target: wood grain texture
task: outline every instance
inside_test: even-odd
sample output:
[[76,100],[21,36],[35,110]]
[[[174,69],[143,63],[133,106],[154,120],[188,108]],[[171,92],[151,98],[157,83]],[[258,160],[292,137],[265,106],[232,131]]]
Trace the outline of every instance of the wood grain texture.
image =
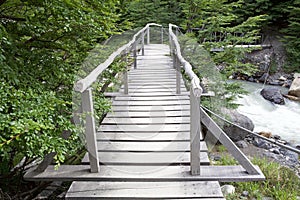
[[196,197],[205,198],[223,198],[222,193],[220,189],[219,183],[214,181],[210,182],[196,182],[192,181],[190,182],[110,182],[104,181],[106,182],[75,182],[69,190],[66,199],[71,199],[84,196],[87,198],[117,199],[121,198],[130,199],[159,199],[182,198],[192,198]]
[[55,170],[53,165],[51,165],[42,173],[36,173],[33,168],[24,175],[25,180],[30,180],[39,181],[43,180],[48,181],[61,180],[68,181],[72,180],[85,181],[139,181],[137,182],[150,181],[160,182],[163,181],[209,181],[232,182],[260,181],[266,179],[257,165],[256,167],[260,173],[259,175],[250,175],[240,166],[201,166],[201,174],[194,176],[190,174],[190,166],[143,166],[105,165],[102,166],[100,173],[89,173],[89,166],[85,165],[63,165],[57,170]]

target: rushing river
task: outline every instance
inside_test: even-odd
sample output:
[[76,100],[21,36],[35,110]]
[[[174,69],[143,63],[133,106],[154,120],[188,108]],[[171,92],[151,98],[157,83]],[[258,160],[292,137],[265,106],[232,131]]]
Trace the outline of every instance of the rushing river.
[[[261,131],[268,131],[275,135],[280,135],[284,139],[292,143],[300,144],[300,103],[291,101],[286,99],[286,105],[278,105],[274,104],[264,99],[260,94],[261,89],[262,91],[263,85],[261,84],[246,82],[241,82],[245,90],[249,92],[249,94],[245,95],[241,98],[237,100],[237,103],[241,104],[238,109],[239,112],[245,115],[250,118],[253,122],[255,126],[254,131],[258,132]],[[280,87],[283,93],[287,92],[287,89]],[[276,87],[267,85],[264,87]]]

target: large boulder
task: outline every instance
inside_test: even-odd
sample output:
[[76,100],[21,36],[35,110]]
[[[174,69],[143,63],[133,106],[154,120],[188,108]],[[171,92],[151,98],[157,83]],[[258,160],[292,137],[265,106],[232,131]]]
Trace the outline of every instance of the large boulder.
[[294,79],[289,90],[288,95],[298,97],[300,97],[300,73],[295,73],[294,78]]
[[274,88],[264,88],[260,93],[265,99],[270,101],[276,104],[284,105],[285,103],[285,101],[283,95],[281,93],[280,89]]
[[[241,114],[235,110],[223,109],[223,113],[228,117],[230,121],[238,125],[251,131],[255,130],[254,129],[254,125],[251,119],[250,119],[246,116]],[[223,128],[227,135],[235,142],[239,141],[244,140],[249,133],[247,131],[241,130],[241,129],[237,127],[226,123]]]

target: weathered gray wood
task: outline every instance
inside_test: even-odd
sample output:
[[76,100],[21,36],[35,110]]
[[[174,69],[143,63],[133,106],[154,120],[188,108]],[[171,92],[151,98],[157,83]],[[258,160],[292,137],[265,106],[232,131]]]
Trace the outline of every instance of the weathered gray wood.
[[74,182],[69,190],[67,194],[66,199],[159,199],[186,198],[190,199],[199,198],[222,198],[223,196],[218,182]]
[[181,93],[180,88],[181,90],[180,86],[181,88],[181,68],[180,63],[177,57],[176,58],[176,94],[180,94]]
[[175,100],[171,100],[155,101],[119,101],[117,100],[113,101],[112,105],[115,106],[115,105],[122,106],[135,106],[133,105],[139,106],[148,105],[157,106],[174,105],[189,105],[190,102],[187,100],[181,100],[173,99]]
[[200,108],[201,115],[201,121],[208,129],[227,149],[233,156],[245,169],[249,174],[259,174],[259,172],[257,169],[251,162],[241,151],[231,140],[221,128],[216,124],[202,108]]
[[[148,141],[184,141],[189,142],[190,140],[190,133],[186,131],[187,132],[164,132],[156,133],[128,132],[124,133],[114,132],[99,132],[97,135],[97,140],[100,141],[139,141],[143,142]],[[200,139],[203,140],[203,138]]]
[[189,105],[161,105],[145,106],[131,105],[125,106],[127,105],[121,106],[123,105],[115,105],[112,107],[112,111],[145,111],[149,112],[156,111],[173,111],[190,110]]
[[146,55],[145,54],[145,31],[143,31],[142,34],[142,48],[141,46],[142,50],[142,56]]
[[112,132],[110,131],[121,132],[128,132],[126,131],[133,132],[155,132],[153,133],[162,132],[181,131],[190,131],[190,125],[188,124],[167,124],[139,125],[132,124],[128,125],[102,125],[100,126],[98,131],[107,131]]
[[117,118],[111,117],[106,117],[102,122],[101,124],[104,125],[109,125],[116,124],[120,125],[127,124],[141,125],[156,124],[177,124],[181,123],[184,124],[190,123],[190,117],[158,117],[154,118],[148,117],[138,118],[134,118],[122,117],[124,118],[116,117]]
[[128,117],[132,118],[141,117],[173,117],[188,116],[190,115],[190,111],[188,110],[183,110],[179,111],[154,111],[148,112],[150,111],[145,112],[129,111],[125,111],[111,112],[106,115],[109,117]]
[[129,93],[128,80],[128,73],[126,69],[123,74],[124,78],[124,94],[128,94]]
[[258,166],[255,166],[260,173],[257,175],[250,175],[240,165],[232,166],[201,166],[201,175],[194,176],[190,174],[190,170],[189,166],[126,166],[122,165],[108,166],[103,165],[100,173],[89,173],[89,166],[83,165],[63,165],[57,170],[51,165],[42,173],[38,173],[34,171],[34,168],[25,174],[24,179],[30,181],[53,181],[58,180],[69,181],[73,180],[84,181],[139,181],[137,182],[152,181],[160,182],[169,181],[209,181],[232,182],[261,181],[266,179]]
[[138,36],[147,29],[151,26],[160,26],[160,25],[153,23],[149,23],[151,24],[148,24],[142,29],[137,33],[134,35],[132,40],[118,49],[118,50],[111,54],[105,62],[100,64],[97,68],[96,68],[87,76],[83,79],[79,80],[75,85],[75,91],[82,92],[86,90],[87,88],[91,86],[91,84],[95,82],[100,74],[107,68],[109,67],[116,58],[118,56],[127,49],[130,48],[137,39]]
[[192,91],[192,89],[191,88],[190,97],[190,110],[191,114],[190,118],[191,120],[190,127],[190,131],[191,135],[190,138],[191,148],[190,152],[191,160],[190,167],[191,165],[191,174],[194,175],[199,175],[200,173],[200,164],[199,166],[200,160],[200,155],[199,153],[201,148],[200,147],[200,140],[201,124],[199,118],[200,120],[200,97],[196,97]]
[[192,90],[196,96],[200,96],[202,92],[202,89],[200,85],[200,81],[196,74],[193,71],[191,64],[185,60],[183,56],[181,54],[180,46],[176,35],[173,32],[173,28],[177,29],[178,27],[172,24],[169,24],[169,34],[171,39],[170,41],[172,44],[175,50],[175,60],[177,60],[178,59],[181,64],[182,64],[186,74],[188,75],[191,81],[192,85]]
[[[98,152],[99,159],[101,164],[106,165],[137,165],[135,166],[141,165],[145,166],[149,165],[156,166],[161,165],[159,166],[178,165],[190,165],[190,156],[189,152]],[[202,165],[209,165],[210,163],[208,156],[206,152],[200,152],[201,162]],[[89,160],[86,154],[82,161],[83,164],[89,164]]]
[[118,96],[114,99],[117,101],[156,101],[173,100],[179,100],[177,101],[184,100],[189,100],[189,97],[187,96],[181,96],[183,95],[177,96],[157,96],[151,97],[153,96],[145,97],[141,97],[127,96],[129,95],[125,96],[124,95],[122,96]]
[[100,170],[98,156],[96,138],[96,130],[94,116],[93,101],[92,96],[92,92],[91,88],[89,88],[82,93],[82,108],[83,112],[86,116],[85,121],[85,135],[87,144],[87,148],[90,161],[91,172],[94,173],[98,173]]
[[134,63],[133,61],[134,65],[134,69],[138,68],[137,67],[137,46],[136,42],[137,44],[136,40],[133,44],[133,55]]
[[150,42],[150,27],[149,27],[146,29],[147,33],[147,43],[149,46]]
[[[189,142],[179,141],[169,141],[165,142],[157,141],[152,142],[148,141],[144,142],[138,141],[139,142],[129,141],[125,141],[127,142],[121,141],[116,142],[110,141],[98,141],[97,143],[99,152],[189,152],[190,150],[190,144]],[[199,140],[199,144],[201,145],[201,149],[203,152],[207,152],[208,150],[205,142],[201,141],[201,144]]]

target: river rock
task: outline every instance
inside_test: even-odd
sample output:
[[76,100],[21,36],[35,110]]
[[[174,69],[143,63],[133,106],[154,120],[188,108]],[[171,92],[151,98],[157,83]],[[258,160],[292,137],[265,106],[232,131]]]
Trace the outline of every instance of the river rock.
[[289,95],[297,97],[300,97],[300,73],[296,73],[295,72],[294,79],[290,88],[288,94]]
[[229,194],[234,194],[235,192],[235,187],[232,185],[223,185],[222,187],[221,185],[221,190],[224,196],[228,195]]
[[266,81],[269,76],[269,74],[268,73],[264,73],[258,80],[260,82],[264,83]]
[[247,148],[248,146],[247,142],[246,142],[242,140],[237,142],[236,141],[236,145],[240,148]]
[[282,95],[280,90],[276,88],[264,88],[260,93],[265,99],[270,101],[276,104],[284,105],[285,103],[285,101],[283,95]]
[[[227,116],[228,116],[230,121],[238,125],[251,131],[253,131],[254,127],[252,120],[236,111],[237,110],[222,109],[223,113]],[[224,126],[224,130],[227,135],[234,141],[236,142],[242,140],[246,139],[245,138],[249,133],[235,126],[229,124],[225,124]]]

